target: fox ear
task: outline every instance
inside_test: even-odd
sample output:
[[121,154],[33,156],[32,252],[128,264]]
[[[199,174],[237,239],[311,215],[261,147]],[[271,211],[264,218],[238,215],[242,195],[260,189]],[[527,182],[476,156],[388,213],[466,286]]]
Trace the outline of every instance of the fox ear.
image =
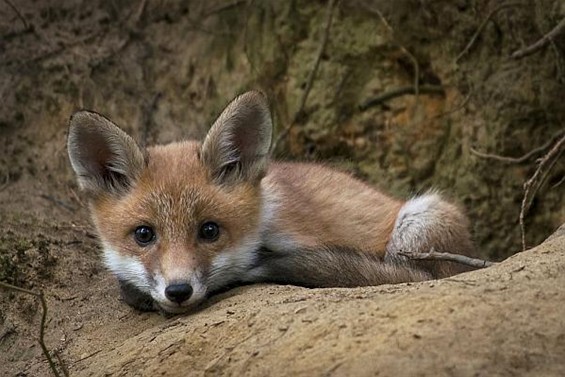
[[93,196],[97,196],[103,193],[120,194],[127,190],[136,180],[144,167],[145,161],[143,154],[133,139],[111,121],[99,114],[88,111],[79,111],[71,116],[67,144],[70,161],[73,169],[77,176],[80,187]]
[[272,134],[272,122],[267,99],[263,93],[256,91],[251,91],[237,97],[227,106],[215,122],[208,133],[202,145],[201,158],[204,164],[209,169],[214,180],[220,184],[241,181],[259,181],[266,173]]

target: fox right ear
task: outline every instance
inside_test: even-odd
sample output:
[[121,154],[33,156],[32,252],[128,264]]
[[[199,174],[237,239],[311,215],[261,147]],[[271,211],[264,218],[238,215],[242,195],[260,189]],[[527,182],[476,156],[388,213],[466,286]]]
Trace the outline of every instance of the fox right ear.
[[210,129],[202,145],[201,157],[204,163],[209,169],[214,180],[219,183],[237,182],[242,180],[256,182],[262,178],[266,173],[272,134],[272,121],[267,100],[263,92],[251,91],[237,97],[226,107]]
[[145,161],[143,154],[133,139],[110,120],[97,113],[88,111],[79,111],[71,115],[67,145],[70,161],[73,169],[77,176],[80,187],[93,196],[97,196],[103,193],[118,194],[128,189],[136,180],[144,167]]

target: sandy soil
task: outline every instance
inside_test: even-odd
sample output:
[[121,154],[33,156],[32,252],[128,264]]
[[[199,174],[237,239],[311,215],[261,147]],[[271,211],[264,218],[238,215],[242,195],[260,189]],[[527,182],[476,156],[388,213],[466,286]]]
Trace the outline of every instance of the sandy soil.
[[[72,286],[60,283],[49,294],[50,321],[47,326],[47,343],[53,349],[59,350],[72,376],[151,376],[250,375],[254,376],[295,375],[380,375],[387,376],[410,375],[466,376],[499,375],[561,376],[565,371],[565,232],[564,226],[556,235],[537,248],[518,254],[491,268],[467,273],[439,281],[353,289],[307,289],[298,287],[265,285],[241,287],[213,298],[199,310],[187,315],[167,319],[155,313],[137,313],[119,301],[115,280],[105,273],[91,273],[97,269],[96,255],[74,257],[83,261],[71,275]],[[31,326],[27,335],[3,334],[2,349],[21,351],[1,354],[0,375],[39,376],[47,374],[47,365],[34,340],[38,329]],[[18,296],[19,303],[11,308],[30,306],[30,312],[38,307]],[[85,251],[82,246],[67,249],[70,255]],[[19,325],[9,312],[7,322],[20,329]]]

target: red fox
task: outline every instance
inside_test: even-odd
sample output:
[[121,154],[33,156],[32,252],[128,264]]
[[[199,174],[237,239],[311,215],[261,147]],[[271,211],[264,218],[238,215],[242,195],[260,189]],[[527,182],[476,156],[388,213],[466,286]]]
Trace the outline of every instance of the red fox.
[[68,140],[68,154],[80,186],[89,198],[91,212],[104,252],[105,265],[117,276],[125,302],[140,310],[160,310],[166,313],[183,312],[201,302],[211,293],[239,283],[268,282],[315,287],[351,287],[417,281],[444,277],[459,272],[460,268],[451,262],[411,261],[400,255],[400,251],[418,252],[439,251],[470,254],[473,250],[468,221],[460,209],[433,192],[404,201],[391,198],[349,175],[318,164],[269,162],[272,131],[272,122],[267,99],[261,92],[251,91],[237,97],[226,107],[212,126],[202,143],[191,140],[141,149],[133,139],[107,118],[91,111],[78,111],[71,117]]

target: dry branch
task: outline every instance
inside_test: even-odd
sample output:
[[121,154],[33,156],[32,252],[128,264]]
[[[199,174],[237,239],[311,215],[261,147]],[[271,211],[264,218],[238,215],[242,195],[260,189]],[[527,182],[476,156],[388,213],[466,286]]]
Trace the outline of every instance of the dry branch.
[[138,24],[140,21],[146,9],[147,5],[147,0],[141,0],[136,12],[135,13],[132,20],[134,25]]
[[552,190],[553,189],[559,186],[564,182],[565,182],[565,174],[559,181],[552,186]]
[[510,3],[505,3],[500,5],[492,10],[483,21],[478,28],[468,43],[460,54],[456,57],[455,62],[458,63],[460,59],[468,53],[474,45],[479,36],[488,23],[495,14],[502,10],[506,8],[517,6],[522,6],[526,4],[522,2],[512,2]]
[[326,21],[324,29],[323,38],[321,43],[311,70],[307,79],[307,84],[300,101],[299,107],[289,125],[284,129],[280,133],[273,143],[271,150],[272,154],[275,151],[278,144],[283,138],[287,136],[293,126],[303,117],[305,105],[310,92],[312,88],[315,77],[319,68],[320,62],[328,42],[335,6],[338,0],[330,0],[328,4]]
[[59,353],[60,352],[54,351],[54,355],[55,355],[58,361],[64,376],[67,377],[69,377],[69,373],[67,368]]
[[524,185],[524,193],[519,218],[521,233],[523,250],[526,250],[525,231],[525,225],[524,218],[531,205],[534,196],[545,180],[548,174],[551,170],[565,148],[565,135],[563,135],[553,146],[549,152],[542,158],[536,170],[532,176]]
[[211,16],[215,14],[230,10],[243,4],[247,3],[247,0],[236,0],[234,1],[225,3],[207,10],[201,17],[206,18]]
[[[40,324],[40,329],[38,341],[43,353],[47,360],[50,368],[53,373],[56,377],[60,377],[58,370],[45,344],[44,339],[45,326],[47,317],[47,306],[45,298],[42,291],[36,292],[26,289],[9,284],[4,282],[0,282],[0,287],[10,290],[31,295],[36,297],[40,299],[41,304],[42,308],[42,316]],[[68,377],[67,368],[61,363],[61,369],[65,377]]]
[[558,35],[565,30],[565,18],[563,18],[552,30],[545,35],[539,40],[533,44],[522,49],[516,51],[510,56],[515,59],[519,59],[532,54],[546,46],[550,42]]
[[508,163],[521,163],[526,161],[537,154],[544,151],[553,145],[553,144],[563,133],[560,132],[552,137],[550,140],[541,146],[533,149],[525,154],[519,157],[515,157],[501,156],[499,155],[480,152],[471,147],[470,149],[471,153],[479,157],[483,158],[492,159],[503,162]]
[[438,260],[455,262],[461,264],[475,268],[482,268],[489,267],[497,263],[494,262],[470,257],[464,255],[448,253],[444,252],[436,252],[433,248],[428,252],[423,253],[419,252],[405,252],[401,251],[399,254],[408,258],[412,260]]
[[436,115],[432,118],[439,118],[452,114],[465,108],[466,104],[467,105],[471,98],[473,93],[474,92],[470,91],[469,92],[463,100],[459,104],[448,110],[439,114]]
[[66,203],[61,200],[58,199],[46,194],[40,194],[39,197],[40,197],[51,202],[60,207],[70,212],[74,213],[76,210],[73,206]]
[[4,0],[4,1],[16,14],[18,18],[19,18],[23,25],[25,30],[30,30],[31,28],[31,26],[30,26],[25,18],[15,5],[9,0]]
[[[360,111],[365,111],[370,108],[381,104],[394,98],[409,94],[417,95],[416,88],[413,86],[408,86],[394,89],[367,100],[358,106]],[[428,85],[424,85],[419,88],[419,93],[438,94],[445,94],[443,87],[439,86]]]
[[0,192],[4,190],[10,183],[10,176],[7,172],[4,179],[4,181],[1,185],[0,183]]
[[142,134],[143,132],[142,141],[143,145],[145,148],[148,144],[149,139],[149,135],[154,125],[154,114],[157,110],[159,102],[162,96],[162,92],[156,92],[151,98],[148,102],[144,103],[141,110],[142,114]]
[[420,72],[419,64],[417,60],[413,54],[406,48],[400,43],[394,39],[394,30],[382,13],[379,9],[373,8],[367,8],[370,12],[376,14],[381,20],[384,25],[390,33],[392,38],[396,43],[400,49],[410,60],[413,66],[414,70],[414,93],[417,98],[420,92],[419,82]]

